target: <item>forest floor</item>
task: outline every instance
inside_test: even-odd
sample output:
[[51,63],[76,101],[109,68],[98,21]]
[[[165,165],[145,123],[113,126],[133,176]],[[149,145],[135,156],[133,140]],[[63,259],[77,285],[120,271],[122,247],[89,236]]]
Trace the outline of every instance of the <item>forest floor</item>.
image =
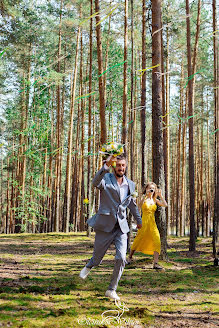
[[219,288],[218,284],[219,267],[213,267],[211,238],[197,238],[197,251],[193,253],[188,252],[188,237],[180,238],[172,237],[168,238],[168,262],[160,261],[166,272],[158,272],[152,268],[152,257],[136,252],[135,263],[125,268],[117,290],[121,298],[121,302],[117,304],[104,296],[113,270],[115,250],[113,245],[108,251],[101,265],[97,268],[93,268],[85,281],[78,277],[79,272],[92,255],[94,238],[94,232],[89,239],[85,233],[51,233],[47,234],[30,234],[0,235],[0,327],[44,327],[48,328],[97,327],[132,327],[136,328],[145,327],[168,327],[187,327],[197,328],[219,327]]

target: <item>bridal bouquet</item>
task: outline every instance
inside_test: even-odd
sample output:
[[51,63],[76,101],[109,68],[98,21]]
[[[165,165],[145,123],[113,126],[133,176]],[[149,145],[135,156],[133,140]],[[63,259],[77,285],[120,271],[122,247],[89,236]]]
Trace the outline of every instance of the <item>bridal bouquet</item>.
[[124,152],[123,145],[115,142],[109,142],[105,144],[104,144],[101,149],[100,153],[108,156],[111,155],[113,155],[115,157],[123,153]]
[[116,157],[117,156],[123,153],[124,149],[123,151],[123,145],[120,144],[115,142],[109,142],[103,145],[101,150],[100,153],[108,155],[112,155]]

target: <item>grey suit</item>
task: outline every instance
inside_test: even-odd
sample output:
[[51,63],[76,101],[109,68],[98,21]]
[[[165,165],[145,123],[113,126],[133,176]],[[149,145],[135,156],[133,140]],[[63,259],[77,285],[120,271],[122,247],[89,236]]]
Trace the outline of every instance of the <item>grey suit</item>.
[[116,252],[114,269],[111,281],[108,289],[116,290],[126,263],[127,237],[127,232],[129,232],[128,223],[126,217],[126,208],[128,207],[139,225],[142,221],[136,203],[131,195],[135,189],[135,183],[124,176],[127,180],[129,188],[129,195],[121,202],[119,187],[115,176],[113,173],[109,173],[103,166],[96,174],[92,182],[93,186],[97,187],[100,191],[100,204],[98,212],[94,216],[87,220],[88,225],[94,228],[96,233],[94,247],[93,256],[86,265],[89,269],[94,266],[98,266],[102,261],[104,255],[111,244],[114,243],[116,248]]

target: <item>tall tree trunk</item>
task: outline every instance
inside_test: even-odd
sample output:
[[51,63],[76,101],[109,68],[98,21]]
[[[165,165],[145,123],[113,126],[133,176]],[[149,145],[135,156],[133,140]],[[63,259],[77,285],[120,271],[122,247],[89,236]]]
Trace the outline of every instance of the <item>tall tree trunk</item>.
[[[100,101],[99,99],[100,105],[100,114],[101,134],[101,144],[103,144],[106,142],[107,134],[106,126],[105,109],[104,81],[102,73],[103,73],[103,65],[101,35],[101,31],[100,18],[100,14],[96,15],[96,27],[97,47],[98,64],[99,84],[99,95]],[[99,0],[95,0],[95,9],[96,13],[100,11]]]
[[[219,206],[219,91],[218,87],[219,83],[219,76],[218,53],[218,39],[216,33],[213,38],[214,56],[214,96],[215,118],[215,131],[214,138],[215,149],[214,162],[215,166],[214,170],[215,186],[214,205],[213,228],[213,241],[212,239],[213,247],[213,256],[216,260],[217,255],[216,244],[218,236]],[[212,0],[213,14],[213,31],[216,31],[217,27],[216,4],[216,0]]]
[[51,146],[51,150],[49,158],[49,169],[50,175],[49,173],[47,184],[47,188],[49,192],[49,194],[47,198],[47,211],[48,227],[48,231],[46,232],[52,232],[53,230],[53,217],[52,213],[53,203],[53,185],[54,181],[53,176],[53,148],[54,128],[54,112],[53,114],[54,107],[53,109],[54,103],[53,104],[54,98],[54,92],[52,92],[51,112],[50,114],[51,126],[50,140]]
[[10,173],[9,165],[10,167],[9,158],[8,156],[7,161],[7,168],[8,166],[7,173],[7,188],[6,199],[7,203],[6,210],[6,214],[4,228],[4,233],[8,234],[9,232],[9,228],[10,212],[10,206],[11,208],[10,201],[10,175],[9,171]]
[[74,227],[74,231],[77,232],[79,227],[79,222],[80,222],[78,214],[78,204],[80,204],[80,195],[81,187],[79,178],[80,176],[80,164],[79,151],[80,131],[80,118],[81,120],[80,113],[80,105],[78,102],[77,122],[77,127],[76,138],[75,143],[77,152],[76,152],[74,164],[74,178],[72,186],[72,195],[75,197],[72,197],[72,205],[71,207],[74,212],[73,211],[74,219],[74,224],[73,222]]
[[[141,181],[141,186],[143,187],[146,183],[146,174],[147,170],[146,165],[146,151],[145,153],[146,147],[146,126],[145,128],[146,122],[146,71],[147,70],[143,71],[142,79],[141,92],[141,140],[142,150],[141,154],[142,154],[141,162],[142,166]],[[142,0],[142,70],[146,69],[146,1]]]
[[[181,186],[181,202],[180,221],[180,236],[184,236],[185,234],[185,212],[186,190],[186,145],[186,129],[187,123],[183,124],[182,139],[182,167]],[[187,112],[188,92],[186,92],[186,94],[185,109],[182,117],[186,118]]]
[[[200,160],[201,164],[200,177],[200,207],[202,215],[201,214],[202,230],[202,236],[206,235],[205,230],[205,225],[206,227],[204,220],[205,222],[204,205],[204,198],[203,185],[204,169],[203,171],[204,161],[204,149],[203,145],[204,139],[204,124],[202,120],[201,125],[201,133],[200,135],[201,143],[200,147],[201,145],[200,154],[201,152]],[[204,116],[204,88],[202,88],[202,116]]]
[[[14,169],[13,167],[12,173],[11,180],[12,178],[11,189],[11,211],[10,220],[9,233],[14,233],[15,225],[14,223],[15,219],[15,192],[14,183],[13,185],[15,174]],[[15,148],[15,141],[13,136],[12,141],[12,155],[14,159],[15,157],[15,151],[14,146]],[[15,160],[13,160],[12,165],[15,166]]]
[[0,228],[0,232],[2,232],[3,228],[4,220],[4,216],[3,212],[4,206],[4,202],[5,200],[3,192],[3,182],[4,178],[3,176],[3,172],[4,162],[2,157],[1,162],[1,175],[0,192],[0,217],[2,218]]
[[[109,17],[109,25],[107,35],[107,40],[105,56],[104,71],[108,70],[107,69],[108,61],[108,55],[110,44],[111,25],[111,14]],[[105,99],[107,99],[106,90],[106,84],[107,78],[107,74],[102,75],[104,76],[104,87],[105,95]],[[110,1],[110,8],[111,6],[111,0]],[[92,18],[90,20],[92,23]],[[106,106],[107,108],[107,105]]]
[[[62,95],[61,108],[60,127],[60,172],[59,171],[60,176],[59,181],[60,185],[59,190],[60,188],[60,195],[61,193],[62,181],[62,177],[63,157],[63,151],[65,143],[64,132],[64,123],[65,103],[65,78],[66,58],[66,45],[65,43],[64,50],[64,56],[65,56],[63,60],[63,71],[62,88]],[[59,218],[60,218],[59,222],[59,226],[60,226],[62,233],[64,230],[64,224],[65,220],[63,215],[64,201],[64,196],[62,201],[61,199],[59,210],[60,208]]]
[[[85,229],[85,217],[83,209],[84,208],[83,203],[83,199],[85,198],[84,183],[84,113],[85,107],[83,98],[81,98],[80,104],[81,108],[80,110],[81,116],[81,127],[80,125],[81,131],[81,152],[80,165],[81,171],[80,169],[81,175],[80,182],[81,188],[80,203],[80,231],[84,231]],[[84,88],[83,87],[83,36],[81,33],[81,47],[80,51],[81,55],[80,62],[80,96],[82,97]],[[85,76],[87,75],[86,73]]]
[[[28,108],[27,103],[27,96],[25,91],[23,91],[21,97],[21,132],[19,138],[18,162],[17,173],[17,179],[19,187],[18,189],[17,187],[16,200],[16,208],[18,208],[22,209],[20,213],[21,219],[16,214],[15,227],[15,232],[18,233],[21,231],[21,226],[25,224],[23,217],[25,214],[25,190],[26,168],[26,155],[25,153],[27,149],[27,138],[25,134],[24,135],[24,131],[27,127]],[[25,81],[26,62],[24,64],[23,81],[23,85],[24,89],[26,88]],[[28,81],[29,83],[29,78]]]
[[[177,150],[178,148],[177,165],[177,174],[176,193],[176,202],[175,206],[176,220],[176,236],[180,235],[179,234],[180,224],[179,216],[180,218],[180,177],[181,157],[181,129],[182,131],[181,125],[181,121],[179,117],[178,135]],[[184,101],[183,88],[183,64],[182,62],[181,69],[181,74],[180,93],[180,117],[182,117]]]
[[[89,201],[88,209],[87,213],[87,217],[88,219],[90,215],[91,203],[91,185],[90,181],[91,163],[91,135],[92,115],[92,98],[90,95],[89,99],[88,120],[88,159],[87,180],[87,197]],[[89,47],[90,51],[89,56],[90,56],[89,67],[89,93],[93,92],[92,91],[92,74],[93,50],[93,39],[92,41],[93,35],[93,20],[91,16],[90,23],[90,37],[89,41],[90,41]],[[90,14],[92,17],[93,11],[93,0],[90,0]],[[90,237],[91,235],[91,228],[89,225],[87,228],[87,236]],[[93,132],[93,140],[94,138],[94,133],[96,132]]]
[[[130,131],[130,139],[129,137],[130,143],[130,149],[129,154],[130,156],[129,160],[130,166],[130,175],[132,181],[134,177],[134,173],[135,165],[134,167],[135,162],[133,159],[134,157],[134,139],[134,124],[135,126],[134,117],[134,110],[133,112],[134,104],[134,15],[133,0],[131,0],[131,91],[130,114],[130,118],[131,122],[129,127]],[[129,253],[131,244],[131,239],[133,236],[132,222],[132,218],[131,214],[128,218],[129,227],[130,231],[128,235],[128,245],[127,250]]]
[[134,117],[134,109],[133,111],[134,105],[134,15],[133,0],[131,0],[131,91],[130,89],[131,95],[131,100],[130,104],[131,110],[130,109],[131,118],[130,116],[131,121],[130,128],[130,155],[131,159],[130,164],[130,174],[131,180],[134,180],[135,161],[131,160],[134,158],[134,128],[135,124]]
[[195,204],[196,218],[196,235],[197,237],[200,236],[200,210],[199,206],[200,200],[200,160],[199,162],[200,156],[200,139],[199,126],[197,126],[196,129],[197,129],[197,133],[195,135],[196,137],[195,142],[196,146],[195,153],[195,183],[196,199]]
[[[169,235],[170,231],[170,215],[171,211],[170,206],[170,157],[170,131],[169,127],[168,127],[163,130],[164,142],[164,157],[165,179],[165,197],[168,205],[166,208],[166,213],[167,231],[167,235]],[[166,101],[163,101],[163,106],[164,104],[167,106],[163,107],[163,111],[165,126],[169,126],[169,108],[170,103],[169,90],[170,86],[169,81],[169,74],[167,73],[166,76]],[[169,29],[167,25],[166,32],[166,37],[167,41],[166,50],[166,72],[168,72],[169,72]],[[169,5],[168,3],[168,7],[169,9]],[[164,75],[163,78],[164,80]]]
[[[196,247],[195,243],[196,239],[195,218],[195,192],[194,185],[195,187],[194,170],[194,156],[193,135],[193,117],[189,118],[189,184],[190,206],[190,231],[189,250],[194,252]],[[190,21],[190,17],[189,0],[186,0],[186,11],[187,19],[186,17],[187,27],[187,50],[188,72],[188,76],[189,78],[192,74],[191,51],[191,44]],[[188,102],[189,116],[193,116],[193,85],[192,78],[188,82]]]
[[122,142],[125,146],[124,147],[125,152],[126,152],[127,132],[127,53],[128,33],[128,0],[123,0],[125,1],[125,5],[124,24],[124,64],[123,83],[123,116],[122,135]]
[[[206,172],[207,190],[207,210],[206,217],[207,215],[206,224],[207,237],[211,236],[210,235],[210,227],[211,209],[211,201],[210,184],[210,153],[209,136],[209,122],[207,119],[207,147]],[[207,105],[208,106],[208,103],[207,101]],[[207,109],[209,108],[207,107]]]
[[[196,71],[197,61],[197,59],[198,44],[200,29],[200,23],[201,7],[201,0],[198,0],[198,11],[197,16],[196,31],[196,35],[194,48],[193,55],[193,60],[192,73],[193,75]],[[193,79],[192,80],[193,85],[195,80],[195,75]]]
[[[56,145],[57,149],[56,162],[56,191],[55,196],[56,194],[55,203],[55,213],[54,230],[55,232],[59,232],[60,210],[60,179],[61,157],[61,149],[60,151],[61,143],[61,89],[60,82],[57,86],[56,92],[57,112],[56,136]],[[61,73],[61,61],[60,59],[61,55],[61,51],[62,23],[62,14],[63,0],[61,0],[60,5],[60,12],[59,33],[58,55],[57,73]]]
[[171,233],[173,234],[175,233],[174,229],[175,215],[176,194],[176,172],[177,154],[177,146],[173,142],[171,151],[172,155],[171,161],[172,165],[172,170],[171,174],[172,178],[171,191],[171,215],[172,219],[170,223]]
[[73,129],[74,110],[75,94],[76,89],[77,71],[77,65],[79,48],[80,30],[80,26],[78,29],[77,38],[75,59],[74,72],[73,83],[71,92],[70,115],[70,121],[68,135],[68,151],[67,155],[66,172],[66,188],[65,186],[66,192],[66,216],[65,220],[64,229],[65,232],[69,232],[70,211],[71,193],[71,177],[72,159]]
[[[157,32],[161,27],[161,0],[153,0],[152,3],[152,36],[153,34],[152,43],[152,66],[159,65],[157,68],[153,68],[152,75],[152,143],[153,165],[153,180],[158,186],[162,191],[164,195],[165,192],[164,164],[163,147],[162,120],[161,118],[162,112],[162,87],[161,74],[156,74],[155,72],[161,73],[161,31]],[[161,237],[161,255],[164,260],[167,256],[167,246],[166,223],[165,210],[163,207],[159,207],[156,213],[156,220],[157,218]]]

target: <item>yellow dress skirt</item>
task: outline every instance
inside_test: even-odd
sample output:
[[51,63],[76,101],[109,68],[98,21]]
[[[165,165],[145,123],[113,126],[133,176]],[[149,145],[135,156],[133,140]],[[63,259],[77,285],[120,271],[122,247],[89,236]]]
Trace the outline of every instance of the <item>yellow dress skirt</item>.
[[160,254],[161,245],[160,240],[160,235],[155,221],[155,217],[154,214],[157,208],[157,204],[149,204],[145,201],[142,206],[142,228],[138,230],[137,234],[131,247],[131,250],[133,250],[141,252],[145,254],[153,255],[155,251],[159,253]]

